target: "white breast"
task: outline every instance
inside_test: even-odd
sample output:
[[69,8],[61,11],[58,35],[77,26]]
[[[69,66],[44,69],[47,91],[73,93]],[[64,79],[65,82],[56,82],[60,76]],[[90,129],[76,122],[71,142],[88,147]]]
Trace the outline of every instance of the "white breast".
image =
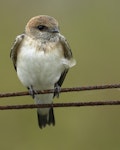
[[[36,50],[36,46],[27,42],[24,42],[22,47],[20,49],[19,54],[17,58],[17,73],[20,80],[23,84],[24,86],[28,87],[32,85],[35,89],[40,89],[53,88],[54,84],[59,80],[61,74],[64,70],[65,69],[65,65],[64,63],[66,60],[62,57],[61,56],[61,51],[59,48],[61,47],[55,48],[53,49],[55,50],[50,51]],[[47,48],[50,49],[50,47]]]

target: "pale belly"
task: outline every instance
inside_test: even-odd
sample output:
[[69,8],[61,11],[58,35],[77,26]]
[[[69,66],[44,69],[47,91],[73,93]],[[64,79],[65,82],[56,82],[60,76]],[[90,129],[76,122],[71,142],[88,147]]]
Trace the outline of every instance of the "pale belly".
[[35,52],[34,49],[32,49],[26,50],[22,49],[17,59],[17,74],[19,78],[23,85],[27,87],[32,86],[33,86],[34,89],[46,89],[53,88],[55,83],[59,80],[60,77],[62,72],[64,71],[65,67],[61,60],[64,59],[60,57],[58,52],[57,51],[49,52],[51,53],[46,53],[43,51]]

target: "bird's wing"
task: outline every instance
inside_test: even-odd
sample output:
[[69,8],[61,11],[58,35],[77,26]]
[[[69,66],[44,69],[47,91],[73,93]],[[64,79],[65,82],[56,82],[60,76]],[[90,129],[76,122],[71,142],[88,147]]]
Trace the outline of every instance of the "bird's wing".
[[61,87],[63,83],[67,73],[70,67],[74,66],[76,63],[77,62],[73,59],[72,52],[68,43],[64,36],[60,35],[59,40],[60,44],[62,45],[64,57],[65,59],[63,61],[64,66],[65,64],[65,68],[60,77],[58,81],[57,80],[57,84],[56,82],[54,86],[55,87],[54,92],[54,96],[52,97],[59,97],[60,90],[60,86]]
[[70,47],[67,41],[64,36],[61,35],[59,39],[63,49],[64,53],[64,57],[68,59],[71,59],[72,57],[72,52]]
[[70,67],[74,66],[76,63],[76,62],[73,58],[72,52],[68,43],[64,36],[61,35],[59,39],[60,39],[60,42],[62,46],[64,54],[65,62],[65,66],[68,66],[64,68],[66,69],[62,72],[62,73],[59,80],[58,80],[57,84],[60,86],[61,86],[63,82]]
[[23,34],[17,36],[13,45],[11,49],[10,56],[13,62],[13,64],[16,71],[16,67],[17,55],[19,48],[19,47],[21,44],[23,40],[25,35]]

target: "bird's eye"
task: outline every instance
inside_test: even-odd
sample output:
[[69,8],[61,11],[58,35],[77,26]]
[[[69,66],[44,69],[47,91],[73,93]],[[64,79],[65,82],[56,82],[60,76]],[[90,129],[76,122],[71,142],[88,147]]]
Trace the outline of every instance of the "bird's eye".
[[46,27],[44,25],[40,25],[36,27],[41,31],[45,29]]

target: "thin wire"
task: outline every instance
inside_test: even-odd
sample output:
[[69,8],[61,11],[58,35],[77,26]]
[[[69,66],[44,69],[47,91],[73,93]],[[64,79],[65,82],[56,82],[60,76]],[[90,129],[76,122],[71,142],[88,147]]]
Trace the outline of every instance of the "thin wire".
[[[96,90],[107,89],[120,88],[120,84],[107,84],[109,85],[103,85],[95,86],[91,86],[79,87],[67,88],[63,88],[59,91],[62,93],[63,92],[74,92],[83,91],[92,90]],[[9,97],[21,96],[25,96],[30,95],[28,91],[24,91],[26,92],[16,92],[4,93],[0,93],[0,98]],[[37,91],[37,94],[42,94],[53,93],[54,91],[54,89],[49,90]]]
[[[108,100],[110,101],[105,101],[83,102],[62,103],[46,104],[34,104],[18,105],[12,105],[0,106],[0,110],[18,109],[27,109],[40,108],[57,107],[73,107],[90,106],[97,106],[114,105],[120,105],[120,100]],[[95,90],[107,89],[120,88],[120,84],[111,84],[107,85],[91,86],[80,87],[66,88],[62,88],[60,92],[76,92],[80,91]],[[0,93],[0,98],[8,97],[23,96],[30,95],[28,91],[27,93],[26,91],[24,92],[18,92],[4,93]],[[37,94],[42,94],[53,93],[54,91],[53,89],[51,90],[37,91]]]
[[42,108],[55,107],[59,108],[57,107],[75,107],[90,106],[98,106],[113,105],[120,105],[120,100],[114,100],[109,101],[103,101],[89,102],[81,102],[67,103],[61,103],[47,104],[33,104],[19,105],[12,105],[4,106],[0,106],[0,110],[5,110],[18,109],[16,110],[21,109],[27,109]]

